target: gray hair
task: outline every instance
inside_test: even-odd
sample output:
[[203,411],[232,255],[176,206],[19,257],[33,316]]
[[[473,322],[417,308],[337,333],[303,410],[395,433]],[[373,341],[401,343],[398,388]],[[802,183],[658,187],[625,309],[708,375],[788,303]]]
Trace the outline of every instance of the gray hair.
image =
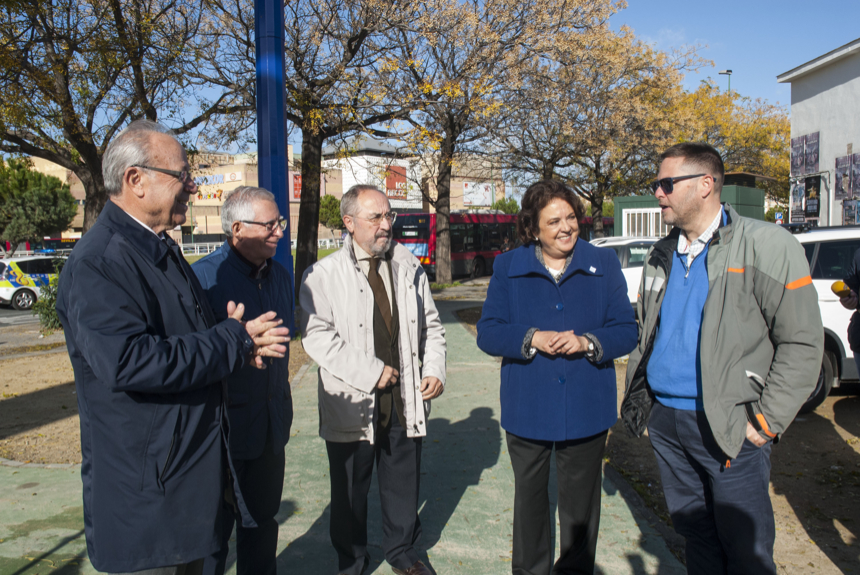
[[365,190],[373,190],[382,193],[380,189],[375,186],[367,184],[356,184],[349,188],[347,192],[342,195],[340,206],[340,212],[342,217],[347,215],[354,216],[359,211],[358,200],[361,192]]
[[102,162],[103,166],[103,177],[106,190],[110,196],[120,195],[125,171],[134,164],[151,165],[153,157],[153,151],[151,145],[151,134],[156,133],[166,134],[176,139],[172,131],[159,123],[144,119],[140,119],[132,122],[111,141],[104,154]]
[[232,237],[232,224],[237,221],[253,221],[255,217],[254,203],[260,201],[270,201],[277,204],[274,194],[263,188],[247,186],[240,186],[229,192],[225,200],[221,209],[221,223],[223,232],[229,237]]

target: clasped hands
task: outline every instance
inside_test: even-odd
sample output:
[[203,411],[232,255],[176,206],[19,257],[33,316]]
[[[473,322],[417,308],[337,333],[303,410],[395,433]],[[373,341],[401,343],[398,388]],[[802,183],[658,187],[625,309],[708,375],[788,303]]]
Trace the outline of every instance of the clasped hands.
[[[436,377],[429,376],[424,378],[423,377],[419,390],[422,394],[422,400],[431,400],[441,395],[444,389],[442,382]],[[399,370],[389,366],[384,366],[383,371],[377,383],[377,389],[383,390],[391,386],[395,385],[399,377]]]
[[841,304],[841,305],[847,309],[852,310],[856,310],[858,307],[858,294],[852,289],[850,295],[839,299]]
[[552,331],[536,331],[532,337],[531,346],[539,350],[548,355],[568,355],[587,352],[589,344],[589,340],[585,337],[576,335],[573,330],[560,332]]
[[254,344],[251,354],[252,360],[251,364],[258,369],[265,369],[264,357],[272,357],[283,358],[287,350],[285,343],[290,341],[289,329],[285,327],[279,327],[283,323],[283,319],[276,319],[276,312],[272,311],[267,312],[252,320],[242,321],[245,309],[243,304],[230,301],[227,306],[227,312],[229,317],[242,323]]

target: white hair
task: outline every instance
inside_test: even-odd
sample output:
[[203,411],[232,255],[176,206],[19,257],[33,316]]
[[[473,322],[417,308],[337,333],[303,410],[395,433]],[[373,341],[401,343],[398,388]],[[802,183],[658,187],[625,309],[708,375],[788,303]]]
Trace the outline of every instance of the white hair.
[[275,197],[272,193],[261,187],[241,186],[229,192],[225,201],[221,209],[221,223],[223,232],[229,237],[232,237],[232,224],[237,221],[253,221],[255,217],[254,203],[258,201],[270,201],[277,204]]
[[109,195],[114,196],[119,195],[122,190],[122,183],[126,169],[134,165],[151,165],[153,157],[151,142],[151,134],[156,133],[166,134],[176,139],[172,131],[157,122],[143,119],[139,119],[131,123],[112,140],[105,151],[102,162],[102,168],[105,187]]

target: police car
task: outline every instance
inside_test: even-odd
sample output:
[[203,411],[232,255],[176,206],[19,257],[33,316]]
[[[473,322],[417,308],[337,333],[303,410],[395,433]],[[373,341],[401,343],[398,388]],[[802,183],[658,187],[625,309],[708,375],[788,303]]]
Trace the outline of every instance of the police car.
[[60,257],[35,256],[17,257],[0,260],[0,304],[10,305],[17,310],[29,310],[42,294],[42,287],[48,285],[52,277],[56,277],[55,263]]

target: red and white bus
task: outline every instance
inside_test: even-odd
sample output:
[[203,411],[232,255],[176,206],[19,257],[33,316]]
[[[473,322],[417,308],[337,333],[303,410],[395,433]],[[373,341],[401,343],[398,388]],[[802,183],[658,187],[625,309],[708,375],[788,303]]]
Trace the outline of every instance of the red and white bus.
[[[494,258],[501,253],[501,249],[506,237],[512,247],[518,244],[516,230],[517,216],[482,212],[459,212],[450,214],[451,254],[452,276],[464,276],[479,277],[491,272]],[[436,264],[436,213],[431,213],[399,214],[393,226],[394,239],[409,249],[419,260],[430,278],[435,280]],[[591,239],[592,233],[591,217],[586,217],[580,225],[580,236],[587,241]],[[604,229],[607,236],[612,235],[614,220],[610,217],[604,217]]]

